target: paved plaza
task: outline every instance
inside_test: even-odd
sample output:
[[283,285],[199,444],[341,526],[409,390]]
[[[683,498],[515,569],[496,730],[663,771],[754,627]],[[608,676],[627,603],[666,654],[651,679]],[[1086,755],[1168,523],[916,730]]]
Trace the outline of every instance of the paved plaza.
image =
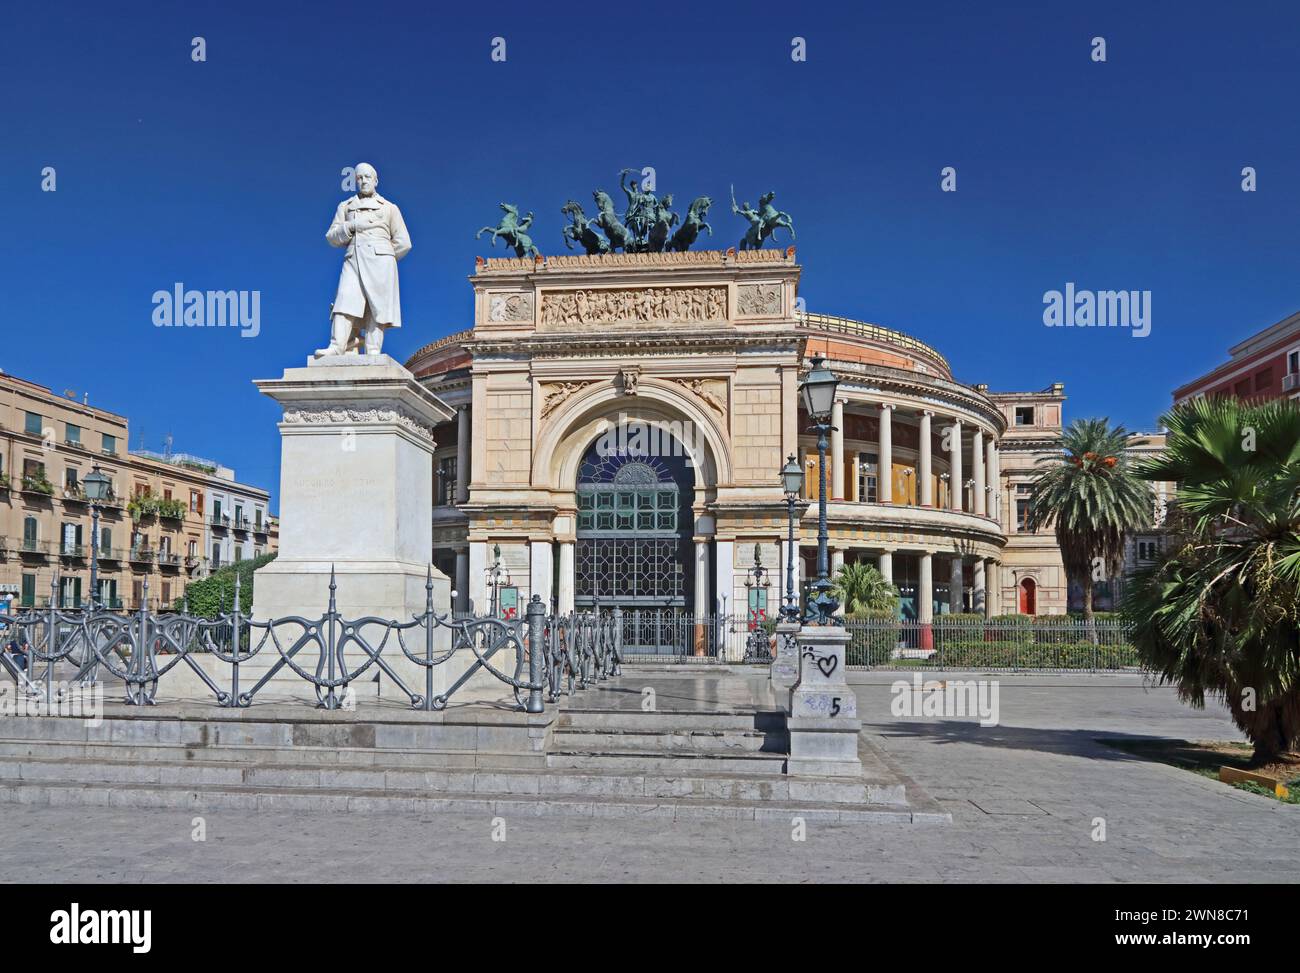
[[[382,816],[223,811],[206,813],[206,842],[194,841],[193,812],[85,807],[1,806],[0,877],[5,881],[155,882],[240,881],[393,882],[542,880],[636,881],[1161,882],[1293,881],[1300,861],[1300,809],[1231,789],[1186,772],[1133,757],[1100,742],[1104,737],[1239,739],[1223,710],[1199,712],[1181,705],[1171,689],[1151,687],[1135,676],[999,675],[1000,725],[981,728],[974,720],[898,719],[889,714],[893,673],[853,673],[866,733],[886,751],[889,760],[953,813],[952,825],[917,827],[807,824],[806,841],[793,840],[791,826],[753,823],[515,816],[495,823],[489,816],[387,814]],[[684,700],[712,681],[701,681],[680,680]],[[1093,840],[1097,817],[1105,820],[1106,841]]]

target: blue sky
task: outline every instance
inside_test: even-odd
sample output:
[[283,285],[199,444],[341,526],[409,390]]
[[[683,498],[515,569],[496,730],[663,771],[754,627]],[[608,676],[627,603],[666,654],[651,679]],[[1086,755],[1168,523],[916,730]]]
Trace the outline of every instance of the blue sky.
[[[24,4],[9,15],[0,171],[9,190],[9,231],[1,236],[9,340],[0,368],[130,416],[133,447],[159,449],[169,432],[177,449],[224,460],[245,480],[278,490],[277,410],[249,381],[277,375],[323,343],[341,255],[323,241],[346,166],[366,159],[379,168],[382,192],[402,207],[415,247],[401,265],[404,326],[385,345],[400,360],[424,343],[469,325],[473,256],[490,253],[473,231],[496,220],[501,199],[537,212],[533,237],[543,252],[562,252],[560,205],[616,186],[621,167],[655,166],[661,192],[714,196],[715,245],[734,245],[745,227],[723,204],[732,182],[743,199],[770,188],[795,221],[808,309],[860,318],[912,333],[946,353],[960,380],[1006,391],[1066,383],[1067,418],[1103,414],[1132,428],[1152,428],[1176,386],[1221,361],[1229,345],[1300,308],[1300,216],[1299,5],[1292,3],[1048,3],[976,3],[492,4]],[[1072,282],[1079,288],[1151,290],[1152,334],[1141,340],[1120,329],[1049,329],[1042,325],[1043,294]],[[155,329],[151,295],[174,286],[261,291],[261,334],[250,340],[229,329]],[[956,167],[958,192],[940,192],[940,169]],[[1240,191],[1242,166],[1257,168],[1258,192]],[[791,37],[807,38],[807,62],[791,61]],[[1090,60],[1092,37],[1107,39],[1107,63]],[[507,62],[490,60],[491,37],[506,38]],[[207,62],[191,61],[191,37],[206,38]],[[41,192],[43,167],[56,168],[57,192]]]

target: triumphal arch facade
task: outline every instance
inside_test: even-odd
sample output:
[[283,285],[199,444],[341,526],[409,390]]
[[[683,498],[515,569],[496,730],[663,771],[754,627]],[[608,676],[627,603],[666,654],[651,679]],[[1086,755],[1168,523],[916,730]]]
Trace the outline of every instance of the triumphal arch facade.
[[[680,613],[686,619],[746,614],[754,603],[756,554],[767,571],[766,611],[774,616],[784,593],[787,507],[777,474],[789,455],[796,455],[808,474],[804,501],[818,499],[815,441],[799,405],[798,383],[812,356],[823,356],[840,377],[829,462],[829,529],[832,563],[870,560],[901,589],[904,615],[924,621],[947,611],[1014,612],[1017,578],[999,576],[1014,504],[999,471],[999,447],[1009,418],[983,387],[959,384],[940,352],[905,334],[854,320],[804,312],[798,299],[800,267],[793,248],[479,258],[473,274],[474,326],[419,349],[406,366],[457,415],[436,431],[434,533],[435,562],[452,578],[460,611],[492,611],[492,589],[506,575],[520,602],[534,594],[560,612],[599,606]],[[796,586],[813,571],[816,541],[816,503],[798,505]]]

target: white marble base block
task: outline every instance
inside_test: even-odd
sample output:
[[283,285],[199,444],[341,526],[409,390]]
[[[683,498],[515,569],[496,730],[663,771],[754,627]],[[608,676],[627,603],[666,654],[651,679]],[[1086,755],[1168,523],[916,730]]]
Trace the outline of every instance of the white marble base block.
[[769,680],[779,700],[785,700],[787,695],[798,683],[799,667],[799,651],[797,636],[800,627],[798,622],[782,619],[777,625],[775,631],[775,650],[773,660],[769,667]]
[[[451,409],[417,383],[411,373],[388,356],[351,356],[316,360],[307,367],[286,369],[282,378],[256,381],[257,388],[283,406],[279,557],[256,572],[252,613],[255,620],[295,615],[318,619],[328,607],[330,575],[335,572],[337,609],[347,619],[369,616],[407,620],[424,611],[432,550],[433,428],[454,417]],[[413,692],[425,693],[424,669],[403,657],[393,634],[381,655]],[[315,698],[311,684],[283,669],[256,698]],[[398,701],[404,698],[388,677],[373,666],[352,685],[358,699],[378,694]],[[258,657],[240,667],[241,690],[249,690],[280,656],[269,644]],[[442,613],[450,608],[450,581],[432,568],[434,610]],[[435,668],[435,693],[441,691],[466,666],[452,663]],[[308,672],[315,670],[319,651],[308,646],[294,658]],[[426,642],[421,630],[407,632],[407,647],[422,654]],[[451,645],[448,629],[436,629],[435,652]],[[359,647],[350,647],[345,654],[351,669],[366,657]],[[380,625],[362,630],[374,645],[384,636]],[[291,641],[299,630],[285,625],[276,630]]]
[[846,649],[850,636],[843,627],[803,625],[798,634],[799,652],[799,683],[791,694],[791,715],[787,721],[790,738],[790,756],[786,771],[793,775],[840,776],[856,777],[863,773],[857,749],[861,723],[857,716],[857,698],[845,677]]

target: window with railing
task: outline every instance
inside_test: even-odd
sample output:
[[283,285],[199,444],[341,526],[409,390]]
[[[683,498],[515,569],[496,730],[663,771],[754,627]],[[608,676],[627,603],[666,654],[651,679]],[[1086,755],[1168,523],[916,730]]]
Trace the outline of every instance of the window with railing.
[[80,446],[81,442],[81,427],[72,423],[65,423],[65,440],[68,445]]
[[878,502],[878,457],[876,453],[865,452],[858,454],[858,497],[861,502]]
[[116,437],[108,434],[102,434],[102,452],[111,455],[116,455],[117,449],[117,441]]
[[444,506],[455,504],[457,485],[457,465],[455,456],[449,456],[439,459],[435,486],[436,492],[436,504]]

